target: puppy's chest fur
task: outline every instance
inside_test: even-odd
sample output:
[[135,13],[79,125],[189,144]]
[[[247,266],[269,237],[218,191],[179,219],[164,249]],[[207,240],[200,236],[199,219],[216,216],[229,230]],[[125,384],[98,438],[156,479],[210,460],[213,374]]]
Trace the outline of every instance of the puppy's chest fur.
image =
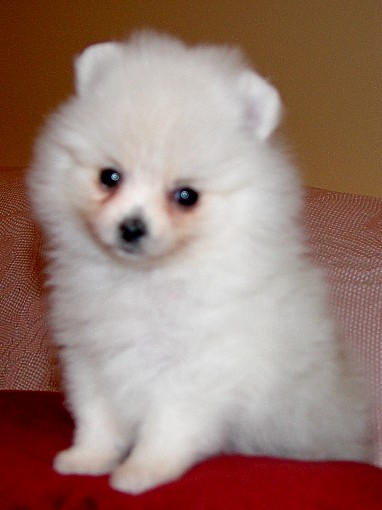
[[[58,329],[65,329],[59,342],[65,346],[78,349],[81,354],[99,366],[101,371],[110,364],[124,364],[127,371],[126,376],[135,372],[137,365],[141,369],[147,370],[160,364],[179,363],[193,351],[200,350],[202,343],[201,338],[207,337],[214,323],[213,317],[217,312],[217,306],[199,286],[194,279],[188,280],[183,277],[170,278],[164,273],[156,273],[125,271],[116,276],[106,278],[101,272],[91,278],[93,284],[83,287],[83,276],[80,288],[76,288],[77,277],[66,284],[66,292],[68,296],[65,318],[58,316]],[[79,306],[72,307],[74,296],[78,297]],[[62,303],[62,288],[57,291]]]

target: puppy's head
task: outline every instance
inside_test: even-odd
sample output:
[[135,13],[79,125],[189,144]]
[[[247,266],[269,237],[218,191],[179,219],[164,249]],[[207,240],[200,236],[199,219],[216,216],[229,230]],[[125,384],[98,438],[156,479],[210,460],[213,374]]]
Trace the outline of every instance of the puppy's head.
[[89,47],[76,59],[76,93],[52,118],[38,144],[34,166],[36,192],[39,196],[37,207],[44,223],[56,224],[55,235],[71,229],[71,236],[87,236],[99,248],[111,254],[136,262],[155,260],[213,244],[232,242],[232,235],[250,215],[249,208],[260,207],[261,200],[253,197],[253,188],[269,187],[275,165],[270,162],[267,140],[279,122],[281,106],[278,95],[274,88],[246,66],[239,52],[233,49],[199,46],[190,48],[168,37],[144,33],[136,36],[126,43],[104,43]]

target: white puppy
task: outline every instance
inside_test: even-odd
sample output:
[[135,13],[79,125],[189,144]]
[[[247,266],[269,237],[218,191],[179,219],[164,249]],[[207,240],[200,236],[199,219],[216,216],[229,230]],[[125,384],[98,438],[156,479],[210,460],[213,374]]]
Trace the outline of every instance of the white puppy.
[[360,376],[352,369],[328,312],[326,292],[320,273],[310,263],[299,221],[301,190],[292,167],[269,138],[279,123],[281,106],[277,91],[247,66],[239,52],[225,47],[198,46],[190,48],[169,37],[142,32],[127,42],[97,44],[86,49],[76,61],[76,94],[53,115],[39,138],[29,180],[33,205],[47,235],[52,328],[61,351],[67,398],[76,423],[74,445],[57,456],[53,465],[60,473],[111,474],[111,486],[134,494],[175,479],[201,459],[226,451],[307,459],[371,459],[370,412]]

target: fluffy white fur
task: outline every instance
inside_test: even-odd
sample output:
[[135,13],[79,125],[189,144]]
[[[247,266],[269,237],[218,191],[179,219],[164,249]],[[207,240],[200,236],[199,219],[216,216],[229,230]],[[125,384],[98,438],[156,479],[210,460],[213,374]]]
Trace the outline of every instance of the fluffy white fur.
[[[68,402],[76,423],[74,446],[58,454],[53,465],[61,473],[111,474],[111,486],[134,494],[175,479],[201,459],[223,452],[272,455],[306,459],[371,459],[370,415],[361,377],[354,370],[331,322],[322,274],[310,264],[299,222],[301,189],[292,167],[270,138],[280,119],[281,104],[276,90],[247,66],[238,50],[209,46],[186,47],[180,41],[150,33],[139,33],[127,42],[98,44],[86,49],[76,61],[76,93],[50,119],[39,138],[29,180],[34,207],[47,235],[52,328],[61,351]],[[138,214],[148,229],[137,250],[127,250],[120,239],[120,223]],[[192,207],[182,207],[174,202],[174,190],[184,186],[198,191],[200,200]],[[121,183],[111,190],[100,183],[100,171],[112,167],[122,174]]]

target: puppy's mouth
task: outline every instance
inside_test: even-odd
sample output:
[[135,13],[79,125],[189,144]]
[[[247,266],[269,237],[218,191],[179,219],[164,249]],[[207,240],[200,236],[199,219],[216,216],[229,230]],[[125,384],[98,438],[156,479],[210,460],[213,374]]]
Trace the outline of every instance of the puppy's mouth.
[[162,259],[169,257],[171,253],[171,247],[163,237],[158,238],[154,236],[146,222],[139,216],[128,218],[121,222],[117,228],[115,245],[111,247],[113,251],[117,251],[119,256],[128,259],[137,263],[150,264],[157,264]]
[[152,231],[149,224],[142,218],[138,216],[134,216],[123,220],[111,230],[101,231],[97,229],[95,224],[89,222],[88,226],[94,240],[109,256],[122,262],[131,263],[146,266],[152,266],[167,262],[177,253],[182,251],[185,243],[178,240],[177,242],[171,236],[162,234],[155,235]]
[[109,254],[117,258],[121,261],[125,261],[126,263],[145,267],[151,267],[161,265],[169,262],[169,261],[176,250],[158,246],[154,243],[140,241],[132,245],[130,244],[120,243],[113,247],[108,247]]

